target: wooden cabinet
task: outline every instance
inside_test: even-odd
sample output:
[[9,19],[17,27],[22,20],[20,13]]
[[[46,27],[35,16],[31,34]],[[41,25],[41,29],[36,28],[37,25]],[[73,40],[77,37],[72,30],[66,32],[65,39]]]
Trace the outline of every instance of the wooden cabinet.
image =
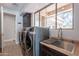
[[31,25],[31,13],[25,13],[23,16],[23,27],[30,27]]
[[55,50],[47,47],[41,44],[40,49],[41,47],[41,50],[40,55],[43,56],[68,56]]

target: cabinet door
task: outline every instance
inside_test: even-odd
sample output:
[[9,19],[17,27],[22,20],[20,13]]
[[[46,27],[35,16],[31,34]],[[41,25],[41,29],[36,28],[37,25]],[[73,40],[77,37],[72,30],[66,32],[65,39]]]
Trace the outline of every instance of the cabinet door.
[[31,14],[30,13],[26,13],[23,17],[23,27],[30,27],[31,25]]

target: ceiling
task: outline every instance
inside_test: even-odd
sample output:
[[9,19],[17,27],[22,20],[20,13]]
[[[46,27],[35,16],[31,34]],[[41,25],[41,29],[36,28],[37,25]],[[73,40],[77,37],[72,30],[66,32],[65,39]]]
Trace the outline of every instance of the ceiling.
[[16,10],[20,11],[25,5],[26,7],[28,3],[0,3],[0,6],[4,6],[2,7],[9,9]]
[[0,3],[0,6],[3,6],[4,8],[13,10],[18,11],[25,13],[26,12],[34,12],[42,8],[46,5],[48,5],[48,3]]
[[25,7],[23,11],[26,12],[34,12],[41,9],[42,8],[49,4],[50,3],[30,3],[26,6]]

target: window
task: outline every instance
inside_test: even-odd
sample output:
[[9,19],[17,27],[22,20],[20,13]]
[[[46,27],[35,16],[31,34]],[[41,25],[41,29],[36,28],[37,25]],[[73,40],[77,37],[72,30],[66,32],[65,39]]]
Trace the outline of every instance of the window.
[[46,27],[46,16],[47,18],[46,12],[46,8],[40,11],[40,27]]
[[61,28],[60,27],[63,29],[72,29],[73,27],[73,21],[71,20],[73,20],[72,16],[73,16],[72,12],[73,14],[72,5],[73,4],[68,4],[66,3],[64,4],[60,3],[62,4],[57,4],[57,28]]
[[35,14],[35,26],[46,27],[48,27],[52,29],[60,29],[58,28],[67,29],[72,29],[73,27],[73,4],[71,3],[60,3],[56,4],[52,4],[47,6],[36,13]]
[[46,26],[52,29],[55,29],[56,26],[55,25],[56,21],[55,23],[56,19],[55,21],[55,16],[49,16],[51,17],[47,17],[47,22]]
[[46,22],[47,20],[46,26],[52,29],[55,29],[56,27],[56,4],[52,4],[51,6],[47,7],[47,13]]
[[35,13],[35,26],[39,26],[39,12],[37,13]]
[[55,10],[56,12],[55,8],[56,10],[55,4],[53,4],[40,11],[40,26],[43,27],[47,27],[55,29],[56,26],[55,25],[56,21],[55,23],[56,19],[55,21],[56,17],[56,13]]

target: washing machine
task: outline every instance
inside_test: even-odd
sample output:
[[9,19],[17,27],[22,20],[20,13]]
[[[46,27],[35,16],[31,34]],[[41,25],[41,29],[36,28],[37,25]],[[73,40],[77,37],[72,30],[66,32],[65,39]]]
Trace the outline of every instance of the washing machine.
[[40,56],[40,42],[49,38],[49,28],[36,27],[34,29],[33,42],[33,56]]
[[23,37],[24,47],[24,49],[25,55],[32,56],[39,56],[40,54],[40,43],[41,41],[49,38],[49,29],[47,28],[35,27],[31,27],[27,30],[23,31],[24,34],[23,35],[24,39]]
[[25,54],[29,56],[33,56],[33,34],[30,32],[33,32],[33,27],[29,27],[28,30],[23,31],[25,32],[24,44],[25,46]]

